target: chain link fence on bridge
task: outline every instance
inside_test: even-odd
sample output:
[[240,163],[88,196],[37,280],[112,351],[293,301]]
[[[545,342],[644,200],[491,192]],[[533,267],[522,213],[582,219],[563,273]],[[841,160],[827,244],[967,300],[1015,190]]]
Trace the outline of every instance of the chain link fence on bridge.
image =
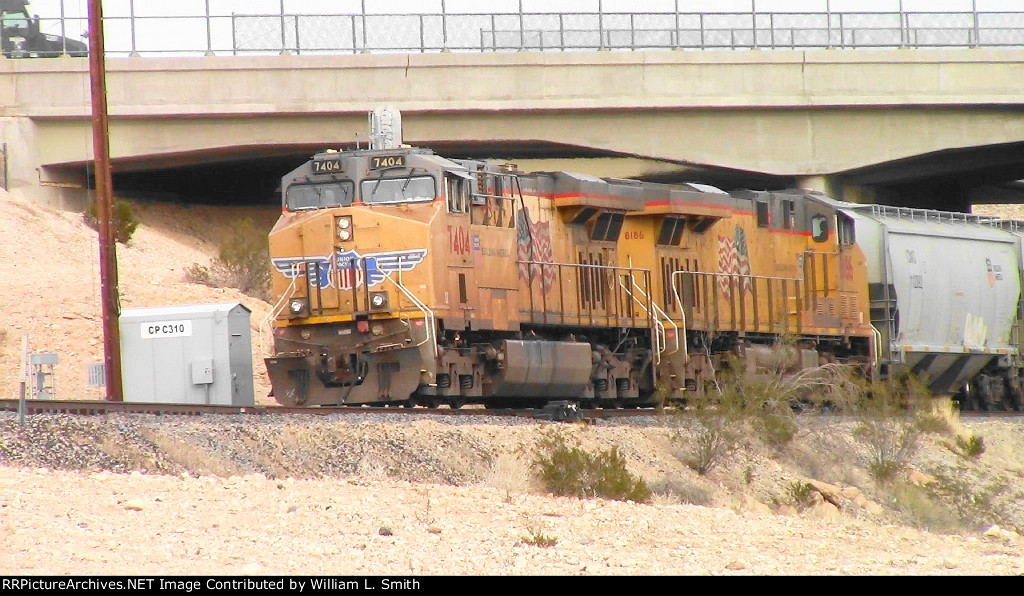
[[[915,48],[1024,47],[1024,12],[968,12],[694,13],[671,12],[617,13],[390,14],[319,14],[155,16],[106,17],[104,23],[106,48],[109,55],[231,55],[391,53],[619,50],[623,51],[729,49]],[[84,31],[88,24],[82,19],[44,19],[44,31],[59,33]]]

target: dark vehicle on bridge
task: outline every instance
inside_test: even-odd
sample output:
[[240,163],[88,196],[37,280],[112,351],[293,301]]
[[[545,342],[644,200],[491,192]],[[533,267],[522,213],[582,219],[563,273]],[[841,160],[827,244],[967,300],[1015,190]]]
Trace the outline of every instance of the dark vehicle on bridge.
[[75,57],[87,57],[87,45],[81,41],[42,32],[38,16],[30,16],[28,3],[23,0],[0,0],[0,43],[4,57],[14,58],[58,57],[65,54]]

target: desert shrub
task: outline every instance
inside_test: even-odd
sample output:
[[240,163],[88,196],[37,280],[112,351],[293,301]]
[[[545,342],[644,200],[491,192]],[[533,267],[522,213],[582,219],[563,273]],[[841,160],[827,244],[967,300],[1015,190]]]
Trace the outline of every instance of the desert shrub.
[[966,437],[957,435],[956,440],[956,452],[966,458],[977,458],[985,452],[986,448],[984,442],[983,437],[970,433]]
[[[114,199],[112,206],[112,218],[114,239],[116,243],[127,244],[139,225],[139,223],[134,214],[130,204],[126,201],[118,199]],[[93,203],[85,215],[85,222],[92,228],[98,230],[100,226],[97,204]]]
[[921,432],[941,435],[955,435],[959,426],[959,405],[948,397],[931,397],[925,392],[912,403],[916,414],[916,423]]
[[798,430],[794,412],[786,406],[780,407],[776,405],[775,407],[763,409],[758,418],[758,426],[766,443],[778,447],[790,443]]
[[[722,413],[709,412],[705,410],[698,413],[697,417],[698,427],[690,443],[688,456],[684,458],[684,462],[692,469],[700,475],[705,475],[727,459],[736,448],[736,436],[729,428],[730,416]],[[678,430],[674,438],[676,442],[682,441],[682,433]]]
[[1008,485],[1001,480],[982,477],[968,477],[962,469],[943,469],[933,471],[936,481],[927,485],[925,489],[931,498],[949,507],[961,524],[977,526],[994,523],[1009,526],[1015,525],[1012,509],[1015,509],[1019,495],[1008,494]]
[[725,410],[740,420],[750,422],[766,444],[776,447],[787,446],[794,438],[798,430],[796,411],[801,409],[842,408],[863,398],[865,393],[864,382],[856,367],[835,363],[794,370],[788,368],[793,362],[797,343],[783,339],[774,348],[774,353],[754,370],[745,362],[737,358],[730,359],[717,380],[709,402],[718,410]]
[[952,428],[946,418],[931,412],[920,412],[915,420],[915,424],[921,432],[941,435],[945,435],[952,432]]
[[810,483],[798,480],[790,483],[786,486],[786,495],[792,504],[798,509],[804,509],[812,505],[814,501],[813,496],[816,491]]
[[865,398],[850,406],[850,410],[859,420],[853,434],[867,449],[867,470],[877,481],[888,482],[907,467],[917,452],[922,434],[921,412],[933,412],[934,403],[923,383],[912,377],[902,379],[872,382],[865,387]]
[[269,239],[266,232],[258,230],[251,219],[247,218],[239,221],[230,235],[220,242],[218,256],[209,268],[196,262],[184,268],[186,281],[215,287],[233,287],[251,296],[266,300],[270,299],[270,279]]
[[544,548],[554,547],[558,542],[557,538],[543,533],[540,529],[535,528],[530,530],[530,535],[522,537],[522,543],[528,545],[536,546]]
[[912,422],[904,418],[892,416],[888,417],[870,417],[862,419],[853,433],[868,449],[868,460],[866,466],[873,477],[882,482],[891,480],[898,473],[906,468],[916,453],[921,432]]
[[654,487],[655,492],[674,498],[683,503],[701,506],[712,506],[714,503],[714,495],[712,490],[702,485],[697,481],[683,477],[684,478],[674,478],[665,480]]
[[893,485],[891,505],[915,526],[934,531],[951,531],[960,527],[963,523],[956,513],[940,501],[934,498],[923,488],[904,482],[898,482]]
[[555,495],[586,497],[598,497],[647,503],[653,495],[646,483],[629,472],[625,465],[625,460],[616,446],[594,454],[575,446],[569,445],[567,439],[561,433],[550,433],[539,441],[534,461],[537,473],[546,490]]

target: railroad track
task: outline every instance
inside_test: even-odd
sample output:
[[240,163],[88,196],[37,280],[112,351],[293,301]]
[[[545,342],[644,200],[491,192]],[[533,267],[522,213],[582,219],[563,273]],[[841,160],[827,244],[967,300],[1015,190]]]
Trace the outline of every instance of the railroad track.
[[[496,417],[516,417],[542,419],[591,421],[605,419],[641,416],[650,416],[656,412],[652,409],[595,409],[570,412],[559,409],[555,411],[546,408],[532,409],[439,408],[369,407],[363,406],[315,407],[247,406],[117,402],[98,400],[25,400],[25,414],[54,414],[99,415],[126,413],[174,416],[223,415],[252,416],[310,415],[391,414]],[[981,412],[965,411],[959,414],[965,418],[996,418],[1024,416],[1024,412],[1006,411]],[[2,399],[0,403],[0,411],[19,412],[19,399]]]
[[[559,409],[555,411],[545,408],[538,409],[430,408],[376,407],[354,406],[320,407],[248,406],[115,402],[100,400],[25,400],[25,414],[53,414],[100,415],[126,413],[180,416],[218,415],[273,416],[303,414],[308,415],[387,414],[434,415],[492,417],[521,417],[564,420],[569,419],[589,420],[648,415],[654,410],[628,409],[606,409],[582,410],[572,413]],[[0,399],[0,411],[19,412],[19,399]]]

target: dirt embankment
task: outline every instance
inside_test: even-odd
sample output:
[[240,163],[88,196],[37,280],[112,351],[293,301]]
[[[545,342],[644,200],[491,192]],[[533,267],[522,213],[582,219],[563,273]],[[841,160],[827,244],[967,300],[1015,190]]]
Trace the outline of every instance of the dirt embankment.
[[[0,294],[0,397],[18,397],[23,339],[26,335],[31,353],[56,353],[60,361],[55,369],[55,388],[58,399],[102,399],[102,389],[87,386],[87,365],[103,359],[97,232],[86,226],[80,213],[61,212],[19,200],[4,193],[0,195],[0,254],[0,277],[4,290]],[[270,387],[260,353],[260,326],[271,308],[268,304],[230,288],[215,288],[185,282],[185,268],[194,263],[207,265],[217,256],[219,240],[231,232],[233,224],[244,218],[251,218],[259,228],[269,230],[280,211],[275,208],[233,208],[132,202],[132,207],[140,224],[128,245],[117,245],[120,296],[122,308],[234,302],[240,302],[252,311],[253,368],[257,403],[272,403],[266,397]]]
[[[1024,524],[1024,435],[1018,422],[971,422],[969,429],[986,439],[987,451],[975,459],[958,456],[946,446],[951,436],[927,434],[906,470],[890,483],[877,483],[866,470],[868,448],[856,436],[856,425],[826,416],[803,416],[792,442],[768,445],[754,433],[742,434],[735,451],[704,476],[683,463],[694,448],[695,420],[669,417],[579,426],[519,419],[483,421],[460,417],[363,414],[277,418],[114,416],[104,417],[34,416],[20,429],[14,414],[0,414],[0,531],[5,537],[0,570],[32,574],[572,575],[739,574],[810,575],[1018,575],[1024,572],[1024,543],[1013,529]],[[538,440],[556,431],[590,453],[617,446],[630,472],[644,479],[655,492],[650,504],[544,495],[534,476]]]

